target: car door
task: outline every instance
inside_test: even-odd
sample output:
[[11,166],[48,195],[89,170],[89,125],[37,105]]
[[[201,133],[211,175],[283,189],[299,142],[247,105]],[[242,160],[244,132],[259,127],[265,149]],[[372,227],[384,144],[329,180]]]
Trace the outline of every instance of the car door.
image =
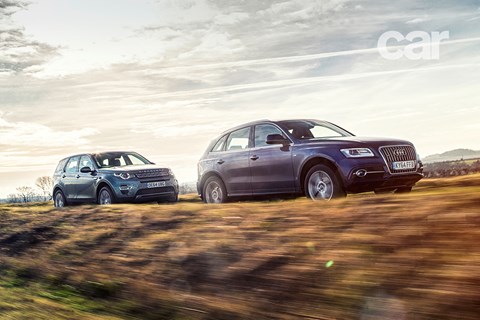
[[77,200],[87,201],[95,199],[95,189],[96,175],[91,173],[84,173],[80,172],[80,169],[84,167],[88,167],[95,170],[94,164],[89,155],[83,155],[80,159],[79,167],[79,171],[77,176],[76,185],[76,192]]
[[285,193],[295,192],[293,164],[292,161],[292,148],[288,145],[286,146],[277,144],[271,145],[266,144],[266,139],[269,134],[279,134],[285,137],[285,135],[279,128],[272,124],[259,124],[254,126],[254,147],[250,150],[249,159],[252,188],[254,194]]
[[219,172],[225,184],[229,195],[251,195],[251,177],[249,165],[250,134],[251,127],[246,127],[241,129],[233,131],[227,136],[223,147],[220,152],[211,152],[217,172]]
[[80,156],[74,156],[69,159],[64,172],[61,177],[64,187],[65,197],[69,200],[76,200],[76,189],[77,177],[79,169],[78,167],[80,158]]

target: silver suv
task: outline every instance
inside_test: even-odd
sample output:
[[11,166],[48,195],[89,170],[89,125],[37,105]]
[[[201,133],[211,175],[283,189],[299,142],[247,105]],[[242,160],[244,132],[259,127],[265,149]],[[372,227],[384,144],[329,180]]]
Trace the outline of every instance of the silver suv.
[[53,175],[54,183],[53,198],[55,207],[63,207],[72,203],[86,203],[111,204],[117,202],[144,202],[148,201],[169,202],[178,202],[178,182],[170,168],[159,167],[136,152],[125,152],[117,151],[92,154],[79,154],[68,157],[60,161]]

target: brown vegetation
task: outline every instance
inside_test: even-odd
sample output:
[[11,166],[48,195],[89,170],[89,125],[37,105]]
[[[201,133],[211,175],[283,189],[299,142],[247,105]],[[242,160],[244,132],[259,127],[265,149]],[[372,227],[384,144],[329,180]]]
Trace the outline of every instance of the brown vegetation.
[[426,178],[432,178],[445,177],[467,175],[469,174],[480,173],[480,160],[475,159],[471,160],[462,160],[441,162],[429,163],[425,164],[424,170],[424,174]]
[[359,195],[328,203],[316,203],[303,199],[279,201],[233,203],[224,205],[204,205],[191,195],[176,205],[147,205],[79,206],[60,210],[44,205],[5,205],[0,207],[0,298],[0,313],[14,319],[21,314],[38,319],[67,319],[84,317],[94,319],[398,319],[477,319],[480,312],[480,255],[477,248],[480,240],[480,174],[454,178],[425,180],[409,195]]

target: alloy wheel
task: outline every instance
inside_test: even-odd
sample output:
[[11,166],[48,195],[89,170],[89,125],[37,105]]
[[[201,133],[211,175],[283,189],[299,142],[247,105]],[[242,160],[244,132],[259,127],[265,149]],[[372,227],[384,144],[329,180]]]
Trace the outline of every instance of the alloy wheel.
[[311,199],[316,200],[329,200],[332,198],[334,191],[334,186],[333,181],[329,174],[324,171],[315,171],[310,177],[308,183],[308,192]]
[[99,197],[99,204],[104,205],[108,205],[112,204],[112,197],[110,193],[107,189],[105,189],[105,188],[101,190]]

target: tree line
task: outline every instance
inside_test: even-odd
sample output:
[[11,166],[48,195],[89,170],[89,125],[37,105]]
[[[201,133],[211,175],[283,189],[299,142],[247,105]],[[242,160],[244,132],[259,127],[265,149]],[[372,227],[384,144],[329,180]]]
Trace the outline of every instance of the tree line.
[[447,177],[464,175],[476,173],[480,173],[480,160],[473,161],[471,160],[467,161],[463,160],[459,160],[455,161],[439,162],[433,163],[429,163],[424,165],[424,174],[426,178]]
[[48,176],[43,176],[36,179],[35,184],[37,188],[26,186],[17,187],[16,192],[8,195],[6,199],[8,203],[26,203],[36,201],[48,201],[52,200],[53,182],[53,178]]

